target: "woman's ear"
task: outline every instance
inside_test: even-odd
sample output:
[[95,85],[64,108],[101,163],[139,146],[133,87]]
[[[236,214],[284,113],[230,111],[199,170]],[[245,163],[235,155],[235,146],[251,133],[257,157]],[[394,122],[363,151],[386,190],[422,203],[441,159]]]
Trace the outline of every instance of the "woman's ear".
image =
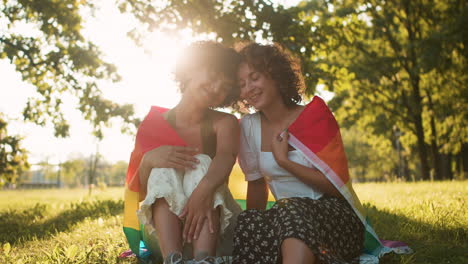
[[180,84],[180,90],[182,93],[185,92],[186,89],[189,84],[189,83],[191,80],[191,78],[184,78],[184,79]]

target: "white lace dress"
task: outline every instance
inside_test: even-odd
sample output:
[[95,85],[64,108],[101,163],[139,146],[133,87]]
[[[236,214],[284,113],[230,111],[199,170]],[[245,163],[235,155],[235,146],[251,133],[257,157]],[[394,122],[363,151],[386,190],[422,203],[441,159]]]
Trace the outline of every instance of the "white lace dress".
[[[181,213],[188,199],[200,181],[205,175],[211,163],[211,158],[205,154],[199,154],[195,156],[200,162],[194,170],[182,171],[170,168],[156,168],[152,170],[148,179],[146,199],[140,204],[140,209],[137,213],[140,222],[143,226],[144,240],[146,245],[153,254],[160,255],[159,243],[153,223],[152,218],[152,204],[159,198],[165,198],[172,212],[177,215]],[[213,208],[220,206],[220,231],[217,248],[217,256],[230,256],[232,252],[232,241],[235,224],[238,215],[241,211],[240,207],[234,199],[226,183],[217,189],[214,196],[214,201]],[[184,244],[184,256],[191,256],[191,244]]]

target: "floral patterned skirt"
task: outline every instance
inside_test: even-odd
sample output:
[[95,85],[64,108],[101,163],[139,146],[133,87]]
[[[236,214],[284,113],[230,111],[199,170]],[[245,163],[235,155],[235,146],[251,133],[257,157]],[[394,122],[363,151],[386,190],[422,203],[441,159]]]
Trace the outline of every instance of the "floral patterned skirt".
[[345,200],[330,196],[324,196],[317,200],[300,197],[289,198],[278,200],[270,210],[262,211],[253,209],[242,212],[239,216],[234,238],[233,263],[249,264],[254,263],[266,263],[270,264],[281,263],[281,243],[288,238],[295,238],[301,240],[311,249],[319,263],[329,264],[342,263],[359,263],[359,257],[363,249],[364,237],[364,226],[351,207]]

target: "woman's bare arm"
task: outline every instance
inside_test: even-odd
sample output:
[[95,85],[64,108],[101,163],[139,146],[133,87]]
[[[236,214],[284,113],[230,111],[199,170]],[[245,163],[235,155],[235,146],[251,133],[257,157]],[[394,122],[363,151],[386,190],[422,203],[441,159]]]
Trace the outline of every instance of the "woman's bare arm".
[[189,243],[193,239],[197,239],[205,219],[208,219],[209,229],[213,232],[214,228],[212,219],[213,201],[214,194],[218,187],[226,182],[230,174],[238,153],[239,145],[239,125],[237,119],[231,115],[226,115],[217,121],[217,144],[216,153],[205,176],[200,182],[192,193],[180,216],[181,217],[186,217],[183,234],[184,239],[188,239]]
[[235,164],[239,149],[239,140],[240,128],[237,119],[231,115],[224,115],[218,122],[217,126],[218,128],[216,133],[217,135],[216,154],[205,176],[200,184],[204,185],[213,192],[227,180],[232,170],[233,165]]
[[265,182],[264,178],[261,178],[256,180],[248,182],[247,197],[247,209],[252,209],[265,210],[268,198],[268,187],[266,182]]

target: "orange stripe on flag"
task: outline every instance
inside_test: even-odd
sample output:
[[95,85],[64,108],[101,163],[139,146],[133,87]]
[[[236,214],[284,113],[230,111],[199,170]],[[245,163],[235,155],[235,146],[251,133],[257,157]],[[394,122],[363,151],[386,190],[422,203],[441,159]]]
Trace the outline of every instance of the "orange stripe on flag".
[[361,215],[365,220],[366,214],[366,212],[355,192],[352,186],[352,181],[348,181],[345,185],[348,190],[348,191],[351,196],[352,202],[350,201],[354,207]]
[[327,164],[344,183],[347,183],[349,180],[349,175],[347,163],[347,159],[345,154],[340,133],[338,132],[321,151],[316,154],[321,160]]

